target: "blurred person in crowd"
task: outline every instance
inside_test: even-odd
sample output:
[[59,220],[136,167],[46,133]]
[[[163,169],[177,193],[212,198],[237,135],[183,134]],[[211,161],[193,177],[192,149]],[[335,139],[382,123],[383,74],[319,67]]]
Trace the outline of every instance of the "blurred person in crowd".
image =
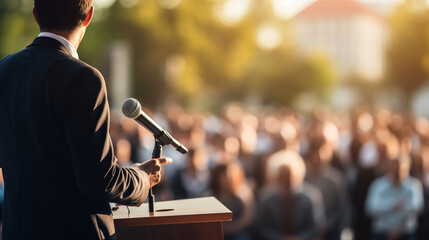
[[256,159],[255,150],[257,143],[257,134],[255,129],[247,124],[243,124],[240,128],[239,133],[239,149],[238,158],[244,167],[245,173],[247,179],[253,180],[255,176],[255,172],[256,168],[255,169]]
[[282,123],[278,118],[276,115],[272,114],[267,116],[263,117],[264,123],[264,129],[270,139],[271,139],[270,144],[271,144],[270,148],[271,152],[275,152],[277,151],[284,150],[286,145],[285,139],[283,138],[281,134],[282,130]]
[[[165,129],[170,132],[173,133],[176,139],[180,139],[180,141],[184,146],[188,146],[189,148],[193,148],[190,142],[191,136],[191,130],[194,123],[194,120],[191,115],[186,113],[182,108],[176,105],[168,107],[165,111],[160,112],[160,111],[154,113],[154,119],[161,124],[165,124]],[[187,156],[178,152],[174,148],[168,147],[163,148],[163,155],[175,159],[175,164],[169,166],[165,168],[165,172],[169,177],[173,177],[176,171],[180,169],[185,168],[187,163]]]
[[386,171],[386,166],[390,161],[398,156],[400,147],[397,139],[386,127],[386,123],[384,123],[378,113],[378,122],[372,130],[373,134],[367,134],[365,144],[364,142],[359,151],[355,168],[356,168],[356,180],[352,187],[352,203],[354,207],[354,222],[353,226],[356,240],[367,240],[371,235],[372,220],[365,210],[365,206],[369,188],[373,181],[377,178],[383,175]]
[[261,239],[271,240],[286,239],[292,239],[309,240],[314,239],[317,233],[317,228],[314,217],[312,200],[306,195],[297,190],[302,184],[305,174],[305,165],[303,161],[298,158],[292,158],[281,161],[274,161],[273,166],[280,164],[276,169],[276,181],[272,184],[265,187],[259,194],[259,205],[257,223]]
[[189,137],[190,139],[188,144],[194,148],[206,147],[206,132],[205,132],[203,127],[195,125],[189,131]]
[[342,173],[338,170],[330,165],[330,161],[332,160],[333,150],[329,142],[322,138],[312,139],[308,154],[307,155],[307,172],[306,181],[307,181],[319,188],[322,193],[325,206],[325,211],[327,220],[326,227],[326,231],[324,235],[324,239],[335,240],[339,239],[347,219],[347,206],[347,193],[345,179]]
[[429,120],[425,118],[421,117],[419,117],[415,119],[413,126],[414,131],[413,144],[414,150],[413,152],[415,153],[419,151],[421,146],[429,146]]
[[372,116],[367,112],[363,111],[360,109],[354,113],[353,112],[351,129],[352,135],[352,139],[349,150],[352,163],[356,168],[359,164],[359,156],[361,147],[368,141],[372,139],[372,134],[371,132],[373,128],[374,124],[374,120]]
[[390,160],[398,157],[401,151],[401,144],[397,137],[390,132],[389,130],[385,129],[376,129],[375,134],[374,141],[376,141],[378,145],[378,151],[379,159],[377,167],[379,175],[385,174],[388,170],[389,164],[390,164]]
[[176,199],[192,198],[206,196],[208,195],[208,188],[210,173],[208,167],[208,157],[207,152],[203,147],[198,149],[190,149],[187,155],[186,164],[183,168],[177,170],[174,174],[172,178],[170,183],[170,187]]
[[119,118],[112,116],[111,121],[109,132],[113,145],[115,145],[118,140],[123,136],[123,130],[121,125],[120,122]]
[[221,159],[221,162],[226,163],[237,160],[239,156],[240,152],[240,141],[238,138],[230,136],[230,137],[225,138],[224,143],[224,151],[223,155]]
[[424,201],[423,196],[423,191],[421,183],[416,179],[409,176],[410,168],[410,160],[409,156],[405,154],[401,154],[400,156],[390,161],[388,167],[388,172],[383,176],[376,180],[371,184],[366,203],[366,212],[373,218],[372,227],[372,238],[375,240],[410,240],[415,239],[415,235],[417,227],[417,218],[419,213],[423,208]]
[[117,157],[119,165],[125,167],[130,167],[134,164],[131,161],[131,146],[129,142],[126,138],[123,138],[118,140],[115,146],[116,157]]
[[2,238],[6,240],[37,239],[60,239],[64,240],[89,239],[116,239],[114,224],[109,202],[113,202],[126,205],[140,205],[145,201],[149,189],[159,182],[161,165],[170,163],[172,159],[164,158],[155,159],[127,168],[119,166],[113,152],[112,142],[109,133],[110,113],[105,82],[103,77],[99,71],[79,59],[77,50],[91,21],[94,11],[92,0],[34,0],[33,15],[40,29],[40,33],[28,47],[7,57],[0,61],[0,136],[11,141],[0,141],[0,164],[4,175],[5,191],[4,220],[2,227]]
[[281,124],[280,137],[281,135],[281,141],[284,145],[283,150],[285,149],[297,152],[297,153],[300,152],[300,145],[298,137],[299,137],[299,133],[297,125],[294,121],[282,121]]
[[271,138],[270,133],[268,129],[269,124],[266,121],[266,116],[262,114],[261,113],[258,117],[257,138],[257,143],[258,143],[255,150],[257,154],[263,155],[270,154],[274,151],[274,148],[275,144],[273,139]]
[[207,136],[208,140],[208,143],[207,150],[209,153],[209,160],[210,166],[216,165],[220,163],[224,157],[225,149],[225,138],[222,134],[218,133],[213,133]]
[[139,135],[137,129],[138,126],[136,122],[132,119],[124,117],[122,117],[121,121],[122,133],[122,137],[125,137],[130,145],[130,155],[129,160],[133,163],[141,162],[142,161],[138,159],[137,151],[140,144],[139,141]]
[[223,223],[223,228],[225,235],[225,240],[242,240],[251,239],[250,230],[249,228],[254,219],[255,208],[254,197],[250,188],[247,184],[242,166],[237,162],[233,162],[229,163],[225,163],[215,166],[212,170],[210,185],[211,185],[211,190],[215,197],[234,213],[232,221]]
[[429,235],[429,150],[426,146],[421,148],[419,152],[413,156],[412,160],[412,168],[411,172],[412,176],[419,180],[423,187],[424,206],[423,210],[419,216],[418,222],[417,239],[426,239]]
[[268,157],[272,154],[276,145],[267,128],[270,124],[266,124],[265,115],[261,113],[256,117],[257,123],[256,128],[257,138],[256,140],[257,144],[255,147],[255,162],[254,167],[255,165],[254,174],[255,185],[254,187],[256,193],[266,184],[266,173],[267,175],[266,166]]
[[366,240],[370,238],[371,228],[371,218],[369,218],[365,211],[365,204],[369,187],[372,182],[380,175],[377,167],[379,163],[379,149],[375,141],[367,141],[361,148],[358,156],[358,160],[356,168],[357,174],[355,183],[352,187],[351,191],[352,197],[352,203],[354,212],[353,225],[356,240]]
[[[140,160],[149,158],[152,156],[152,152],[154,148],[155,143],[155,139],[152,133],[143,127],[139,127],[138,126],[137,131],[139,138],[139,144],[137,152],[138,160],[139,162]],[[176,161],[175,164],[177,164]]]
[[238,130],[237,128],[238,128],[243,118],[245,113],[243,107],[240,103],[236,102],[232,102],[232,103],[227,104],[223,110],[223,114],[222,114],[225,121],[229,123],[233,129]]
[[305,175],[305,163],[304,166],[304,170],[299,170],[301,163],[304,163],[303,159],[297,152],[289,150],[282,150],[270,155],[267,161],[266,165],[267,172],[266,174],[267,178],[266,183],[268,187],[275,182],[277,177],[277,172],[280,167],[285,164],[288,165],[294,165],[294,164],[298,166],[298,170],[295,174],[296,179],[294,185],[294,189],[297,193],[301,193],[307,196],[311,200],[316,228],[315,236],[322,238],[326,230],[326,219],[324,203],[323,196],[321,192],[317,187],[312,184],[308,182],[304,181]]
[[405,125],[405,124],[403,116],[398,113],[394,113],[396,114],[392,114],[388,125],[389,130],[396,136],[398,140],[401,140],[402,138]]

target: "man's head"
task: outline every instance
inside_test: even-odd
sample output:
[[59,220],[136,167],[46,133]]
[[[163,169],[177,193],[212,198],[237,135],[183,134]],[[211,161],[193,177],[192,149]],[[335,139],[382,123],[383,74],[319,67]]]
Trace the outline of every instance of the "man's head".
[[390,175],[391,179],[395,185],[399,184],[405,179],[409,176],[410,166],[410,158],[409,156],[405,154],[401,154],[396,158],[390,161],[388,171],[389,176]]
[[299,188],[304,180],[306,173],[306,167],[304,161],[298,152],[287,150],[283,150],[278,152],[277,152],[270,156],[267,161],[267,170],[266,174],[268,183],[273,183],[277,180],[277,184],[287,189]]
[[308,166],[308,167],[312,169],[312,171],[318,172],[320,170],[325,166],[331,162],[333,155],[333,148],[331,144],[323,138],[316,138],[311,140],[310,146],[307,154]]
[[207,152],[204,148],[200,148],[198,149],[190,149],[188,153],[187,164],[187,170],[194,172],[199,172],[204,171],[207,169],[208,165],[208,156]]
[[39,26],[42,31],[65,31],[70,32],[81,26],[87,26],[91,20],[92,14],[92,0],[34,0],[34,8],[33,13]]

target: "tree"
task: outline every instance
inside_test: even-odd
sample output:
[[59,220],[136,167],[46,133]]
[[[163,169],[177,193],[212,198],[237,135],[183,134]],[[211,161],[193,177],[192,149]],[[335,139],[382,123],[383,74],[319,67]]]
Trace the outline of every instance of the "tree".
[[33,17],[31,13],[32,5],[29,8],[28,2],[24,1],[17,1],[8,0],[4,1],[0,1],[0,30],[1,34],[0,41],[0,59],[12,53],[17,51],[30,44],[38,32],[38,28],[36,23],[33,19]]
[[[133,8],[123,8],[118,3],[112,7],[110,14],[104,24],[118,38],[126,39],[131,45],[134,54],[133,58],[135,83],[135,95],[144,101],[152,105],[160,104],[166,95],[171,96],[185,104],[197,101],[203,97],[211,94],[223,98],[231,84],[242,78],[247,64],[251,58],[255,48],[254,37],[254,24],[251,19],[245,19],[233,26],[224,25],[216,18],[214,11],[217,3],[213,1],[203,1],[183,0],[177,7],[170,9],[162,8],[158,1],[142,1]],[[177,72],[174,79],[167,79],[165,74],[168,62],[173,58],[181,60],[182,70]],[[160,91],[152,91],[156,88]]]
[[266,103],[274,103],[282,105],[290,105],[300,93],[311,92],[318,96],[320,100],[325,100],[329,92],[335,83],[335,77],[332,66],[329,62],[326,57],[319,55],[312,55],[307,58],[299,57],[294,51],[280,48],[260,55],[255,59],[254,66],[248,73],[246,77],[247,81],[247,91],[255,93],[256,92],[263,96]]
[[[258,94],[268,102],[289,104],[297,94],[304,91],[315,91],[320,97],[333,85],[329,64],[317,57],[305,59],[296,56],[291,50],[280,47],[267,51],[260,49],[256,43],[256,37],[259,26],[265,22],[277,21],[280,31],[284,30],[285,23],[275,18],[271,11],[270,3],[262,0],[254,1],[248,12],[233,24],[223,24],[216,11],[230,0],[209,1],[181,0],[177,6],[171,7],[161,6],[169,1],[148,0],[138,2],[132,7],[123,6],[123,1],[117,1],[109,8],[96,10],[95,16],[79,49],[80,58],[101,70],[108,83],[110,69],[105,59],[110,46],[117,41],[126,42],[131,49],[132,95],[138,98],[147,106],[154,107],[164,104],[165,99],[169,98],[181,105],[188,106],[198,103],[200,105],[217,105],[230,100],[241,100],[250,94]],[[0,5],[0,31],[5,34],[0,37],[0,56],[4,56],[28,45],[38,33],[38,27],[32,18],[31,9],[21,7],[25,1],[5,0],[13,5]]]
[[403,90],[408,102],[409,102],[412,95],[428,78],[429,74],[429,12],[424,1],[407,0],[396,9],[390,21],[391,27],[391,41],[388,47],[387,54],[387,83],[391,83]]

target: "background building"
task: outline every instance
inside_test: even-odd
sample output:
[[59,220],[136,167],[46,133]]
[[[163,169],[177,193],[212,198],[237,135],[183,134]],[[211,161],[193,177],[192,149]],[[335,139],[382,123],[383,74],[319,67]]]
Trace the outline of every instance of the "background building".
[[353,0],[317,0],[304,9],[293,18],[295,29],[297,47],[300,54],[308,55],[316,52],[328,54],[336,68],[340,81],[345,81],[352,77],[356,77],[372,81],[376,81],[382,78],[384,70],[384,53],[386,42],[386,21],[382,15],[364,4]]

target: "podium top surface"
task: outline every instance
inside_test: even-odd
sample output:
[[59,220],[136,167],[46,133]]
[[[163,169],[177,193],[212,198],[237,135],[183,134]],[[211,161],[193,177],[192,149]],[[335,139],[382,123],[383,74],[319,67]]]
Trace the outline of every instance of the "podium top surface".
[[158,225],[191,223],[214,222],[230,221],[232,218],[232,212],[228,209],[214,197],[205,197],[201,198],[155,202],[155,211],[153,215],[149,214],[148,204],[144,203],[139,207],[129,207],[130,211],[130,214],[125,206],[120,206],[118,210],[112,212],[115,224],[117,227]]

